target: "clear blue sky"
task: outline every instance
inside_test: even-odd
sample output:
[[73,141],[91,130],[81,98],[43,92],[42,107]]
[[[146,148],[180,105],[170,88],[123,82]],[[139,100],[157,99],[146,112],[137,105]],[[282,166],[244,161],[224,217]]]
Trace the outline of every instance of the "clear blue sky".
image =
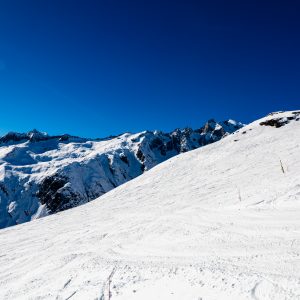
[[208,1],[172,0],[48,0],[10,0],[0,2],[0,134],[10,131],[27,131],[34,128],[54,134],[67,133],[92,137],[100,137],[127,131],[135,132],[147,129],[159,129],[168,131],[174,128],[187,126],[198,127],[208,118],[224,119],[231,118],[249,122],[272,111],[300,109],[300,5],[298,1],[250,1],[212,0]]

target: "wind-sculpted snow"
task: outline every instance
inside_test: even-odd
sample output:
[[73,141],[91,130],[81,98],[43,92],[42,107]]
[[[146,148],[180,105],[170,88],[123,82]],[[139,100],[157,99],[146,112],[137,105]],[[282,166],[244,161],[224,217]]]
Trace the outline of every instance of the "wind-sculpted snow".
[[[300,122],[295,119],[280,127],[259,125],[270,120],[275,116],[268,116],[249,125],[216,143],[174,157],[158,165],[142,175],[112,190],[96,200],[81,206],[24,224],[0,230],[0,300],[61,299],[80,300],[84,299],[121,300],[221,300],[293,300],[300,299],[300,142]],[[293,112],[279,113],[275,118],[289,118]]]
[[242,127],[241,123],[230,120],[218,123],[211,119],[201,128],[197,130],[187,129],[179,130],[169,133],[147,131],[136,134],[127,133],[119,136],[103,139],[91,140],[68,135],[56,136],[50,136],[45,133],[41,133],[36,130],[26,133],[17,133],[11,132],[0,139],[0,228],[18,224],[43,216],[65,210],[93,200],[114,188],[140,175],[160,163],[176,155],[214,142]]

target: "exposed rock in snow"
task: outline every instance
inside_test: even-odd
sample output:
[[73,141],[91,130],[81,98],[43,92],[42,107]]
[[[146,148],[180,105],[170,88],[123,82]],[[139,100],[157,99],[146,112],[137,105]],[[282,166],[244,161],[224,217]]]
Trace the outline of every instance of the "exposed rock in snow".
[[[295,300],[300,299],[300,177],[300,123],[294,119],[284,126],[278,128],[271,126],[261,126],[260,123],[270,121],[275,116],[268,116],[247,126],[217,143],[176,156],[158,165],[142,175],[105,194],[101,198],[76,208],[24,224],[0,230],[0,299],[7,300],[86,299],[137,300],[200,300]],[[294,112],[278,113],[277,118],[290,118]],[[128,154],[123,152],[127,158],[122,163],[132,163]]]
[[196,130],[188,128],[182,130],[178,129],[170,133],[145,131],[137,134],[126,133],[120,136],[103,139],[90,140],[69,135],[53,136],[33,130],[27,133],[9,133],[0,139],[0,228],[22,223],[49,213],[55,213],[90,201],[100,196],[114,188],[140,175],[145,171],[173,156],[214,142],[242,127],[241,123],[230,120],[219,123],[211,120],[201,128]]
[[0,144],[5,143],[13,143],[23,141],[27,141],[25,140],[32,141],[32,142],[35,141],[35,142],[49,139],[50,138],[47,133],[37,131],[36,129],[32,129],[34,130],[27,132],[29,133],[24,133],[10,132],[0,138]]
[[[294,120],[299,121],[300,119],[300,111],[295,111],[289,116],[287,116],[270,118],[267,120],[260,123],[260,125],[268,126],[272,126],[278,128],[283,126],[287,124],[291,121]],[[281,113],[271,113],[270,115],[272,116]]]

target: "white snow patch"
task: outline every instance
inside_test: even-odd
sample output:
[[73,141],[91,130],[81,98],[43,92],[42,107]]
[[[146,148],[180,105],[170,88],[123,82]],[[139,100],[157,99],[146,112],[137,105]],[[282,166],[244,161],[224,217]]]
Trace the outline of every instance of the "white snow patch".
[[[259,125],[260,119],[232,135],[212,145],[177,156],[161,164],[139,177],[111,191],[97,200],[71,210],[0,231],[0,299],[98,299],[107,300],[162,299],[207,300],[218,299],[233,300],[300,299],[300,151],[300,122],[293,121],[280,128]],[[278,115],[290,116],[289,112]]]

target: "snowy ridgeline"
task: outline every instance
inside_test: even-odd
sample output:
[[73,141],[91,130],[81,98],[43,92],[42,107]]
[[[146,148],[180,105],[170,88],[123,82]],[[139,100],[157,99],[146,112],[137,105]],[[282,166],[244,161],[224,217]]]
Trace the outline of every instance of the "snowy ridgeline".
[[90,203],[18,226],[14,226],[0,231],[0,299],[7,300],[80,300],[84,299],[113,300],[300,300],[300,111],[273,114],[248,125],[216,143],[174,157],[158,165],[142,175],[116,188]]
[[147,170],[177,154],[191,150],[214,142],[242,127],[241,123],[230,120],[218,123],[211,119],[201,128],[197,130],[187,129],[174,131],[170,133],[165,133],[157,131],[153,132],[148,131],[136,134],[127,133],[119,136],[103,139],[91,140],[68,135],[52,136],[34,130],[27,133],[16,133],[12,132],[0,138],[0,228],[16,225],[45,215],[57,212],[83,204],[96,198],[116,187],[140,175]]

